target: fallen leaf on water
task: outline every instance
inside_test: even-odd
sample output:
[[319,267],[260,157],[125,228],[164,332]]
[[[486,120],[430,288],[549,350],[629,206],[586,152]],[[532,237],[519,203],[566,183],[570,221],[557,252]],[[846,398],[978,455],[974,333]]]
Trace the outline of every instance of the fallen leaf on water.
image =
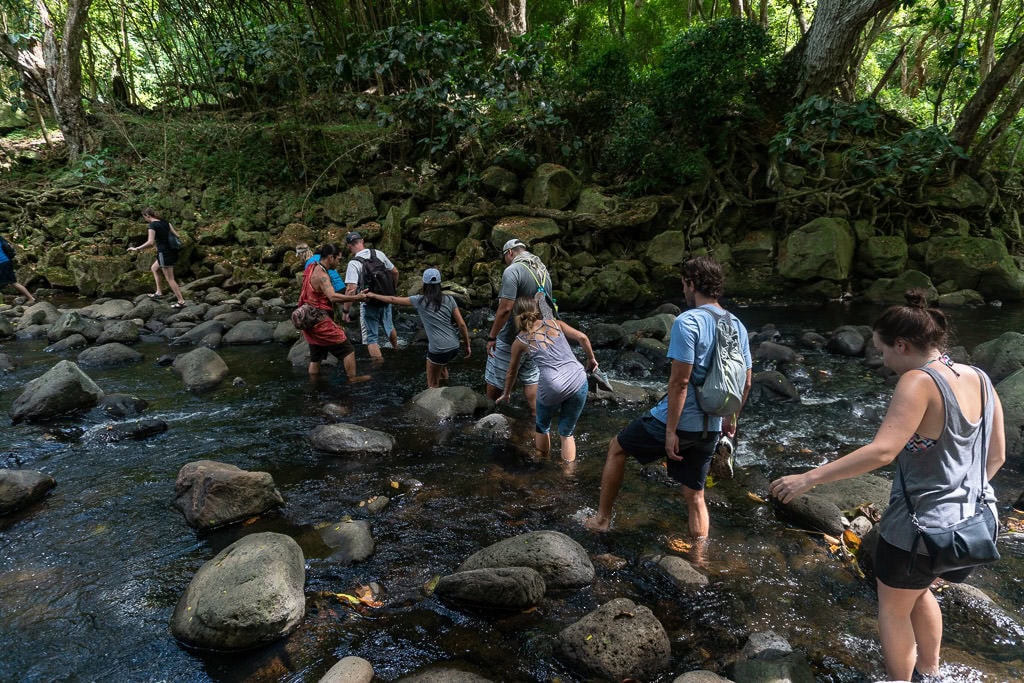
[[668,539],[667,544],[669,549],[675,552],[688,552],[692,547],[691,543],[677,537],[675,537]]
[[835,537],[828,534],[824,534],[823,537],[826,542],[830,545],[838,546],[842,544],[839,539]]
[[332,597],[340,601],[355,604],[361,604],[360,598],[344,593],[338,593],[327,591],[321,591],[320,595],[327,597]]
[[767,501],[758,495],[752,492],[747,492],[747,496],[752,500],[758,503],[763,504],[767,504]]
[[800,450],[799,448],[799,453],[804,454],[810,454],[814,452],[812,449],[806,448],[801,448]]
[[373,591],[369,586],[360,586],[355,591],[358,598],[361,603],[370,607],[382,607],[383,603],[375,598]]
[[390,486],[395,489],[398,489],[400,486],[399,482],[395,481],[390,481]]
[[434,575],[431,579],[426,582],[423,587],[426,595],[432,595],[434,592],[438,584],[440,579],[440,575]]
[[524,614],[528,614],[537,611],[537,606],[533,606],[522,610],[523,615]]
[[849,548],[853,551],[857,551],[861,544],[861,539],[856,533],[846,528],[843,533],[843,540],[848,548]]
[[1005,521],[1008,532],[1013,533],[1024,533],[1024,520],[1019,519],[1015,518],[1007,518]]
[[252,524],[258,521],[259,520],[259,516],[255,516],[247,519],[242,523],[243,526],[247,526]]

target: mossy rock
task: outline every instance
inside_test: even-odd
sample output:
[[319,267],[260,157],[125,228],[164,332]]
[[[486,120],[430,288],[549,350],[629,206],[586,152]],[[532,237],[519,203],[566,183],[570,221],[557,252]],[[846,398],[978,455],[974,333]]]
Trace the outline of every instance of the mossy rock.
[[675,266],[681,264],[687,256],[686,234],[682,231],[664,231],[653,238],[648,244],[646,251],[646,259],[655,264]]
[[837,217],[821,217],[810,222],[790,234],[784,241],[780,251],[779,274],[787,279],[804,281],[822,279],[841,281],[849,277],[853,260],[855,244],[852,228],[845,219]]
[[499,254],[504,243],[513,238],[519,239],[528,246],[535,242],[557,238],[561,233],[561,229],[553,219],[541,217],[509,216],[501,219],[492,228],[490,236],[490,243]]
[[907,265],[908,255],[908,245],[902,237],[894,236],[872,236],[858,246],[858,256],[857,267],[862,274],[868,277],[894,277],[903,271]]

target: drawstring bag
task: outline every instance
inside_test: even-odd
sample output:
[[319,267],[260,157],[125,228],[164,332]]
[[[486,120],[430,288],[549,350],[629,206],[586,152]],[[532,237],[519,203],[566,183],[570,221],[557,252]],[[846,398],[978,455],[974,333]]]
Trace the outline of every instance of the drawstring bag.
[[304,331],[308,331],[327,318],[327,312],[321,309],[315,307],[308,303],[302,303],[295,309],[291,315],[291,320],[293,325],[297,330]]

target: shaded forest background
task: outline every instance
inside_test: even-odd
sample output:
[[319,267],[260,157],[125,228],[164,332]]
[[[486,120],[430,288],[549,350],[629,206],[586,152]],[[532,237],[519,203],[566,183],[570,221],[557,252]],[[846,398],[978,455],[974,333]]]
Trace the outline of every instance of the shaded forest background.
[[[497,164],[524,173],[544,162],[562,163],[586,180],[623,195],[672,194],[692,226],[713,226],[735,210],[770,206],[775,219],[794,226],[846,201],[870,207],[884,232],[888,214],[905,212],[926,186],[972,173],[1005,209],[979,229],[998,232],[1012,253],[1024,254],[1018,211],[1022,198],[1019,165],[1024,140],[1024,0],[758,0],[694,0],[508,1],[234,0],[0,0],[0,97],[32,125],[7,138],[0,159],[7,180],[129,188],[221,182],[227,190],[213,209],[228,213],[273,186],[325,193],[382,168],[411,168],[449,179],[452,192],[475,187],[484,168]],[[16,143],[53,128],[62,134],[40,156],[17,156]],[[780,178],[797,167],[818,181],[780,199]]]

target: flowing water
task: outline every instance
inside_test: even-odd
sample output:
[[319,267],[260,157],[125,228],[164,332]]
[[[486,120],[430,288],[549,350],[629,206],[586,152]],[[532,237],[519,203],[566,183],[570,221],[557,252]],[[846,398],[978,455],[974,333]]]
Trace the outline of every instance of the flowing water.
[[[774,629],[807,655],[819,681],[869,681],[883,678],[877,637],[874,588],[828,552],[819,536],[791,529],[746,493],[765,495],[765,479],[822,462],[872,438],[891,390],[856,361],[805,350],[799,368],[788,372],[802,390],[801,403],[750,405],[741,418],[737,479],[718,481],[708,492],[713,537],[704,557],[710,586],[680,592],[650,567],[649,555],[670,552],[686,527],[683,497],[659,469],[629,465],[610,534],[584,532],[579,520],[595,506],[607,440],[641,409],[588,405],[577,431],[580,457],[575,467],[529,457],[532,433],[520,393],[505,412],[514,418],[515,434],[509,443],[490,443],[466,429],[471,421],[425,424],[404,407],[424,386],[422,346],[387,352],[371,383],[350,386],[334,373],[316,385],[289,364],[282,346],[222,348],[219,352],[244,385],[197,396],[186,393],[170,369],[153,364],[168,348],[160,343],[139,345],[147,360],[133,367],[88,372],[106,392],[130,393],[151,401],[145,416],[166,420],[169,431],[143,441],[106,442],[107,418],[96,412],[54,424],[9,426],[0,436],[0,466],[43,470],[59,482],[44,501],[0,521],[0,681],[315,681],[342,656],[358,655],[372,662],[379,680],[395,680],[430,663],[446,662],[498,681],[581,680],[554,655],[553,635],[609,599],[624,596],[651,608],[671,634],[673,663],[663,682],[696,667],[721,670],[755,631]],[[199,567],[236,539],[263,530],[292,536],[305,552],[307,611],[299,630],[271,646],[237,655],[192,652],[176,642],[167,627],[175,603]],[[494,614],[450,609],[423,590],[432,578],[452,572],[470,553],[504,538],[536,529],[557,529],[581,542],[593,558],[608,553],[626,561],[616,570],[599,563],[593,586],[547,598],[539,608],[522,613]],[[210,459],[271,473],[287,505],[248,524],[196,533],[171,506],[176,475],[185,462]],[[967,627],[946,630],[943,652],[947,680],[1008,681],[1024,679],[1021,643]],[[347,420],[396,435],[396,448],[387,456],[339,457],[313,451],[305,438],[310,429],[331,420],[323,410],[328,403],[351,413]],[[835,306],[815,308],[757,307],[735,309],[752,330],[773,321],[791,344],[803,330],[828,331],[841,323],[870,324],[878,309]],[[365,518],[361,501],[387,494],[392,503],[371,521],[377,551],[367,562],[345,567],[331,560],[316,527],[348,517]],[[977,571],[971,581],[1024,622],[1024,540],[1003,536],[1003,561]],[[23,385],[56,362],[39,340],[4,343],[19,369],[0,378],[0,409],[7,411]],[[1009,330],[1024,330],[1024,309],[986,307],[954,313],[966,348]],[[995,480],[1003,517],[1024,487],[1021,462],[1011,462]],[[475,348],[473,358],[453,364],[451,382],[482,389],[483,351]],[[365,584],[375,587],[384,606],[353,608],[332,594],[352,593]],[[598,357],[608,369],[613,352],[601,350]],[[371,369],[360,347],[360,369]],[[664,376],[645,380],[663,387]]]

